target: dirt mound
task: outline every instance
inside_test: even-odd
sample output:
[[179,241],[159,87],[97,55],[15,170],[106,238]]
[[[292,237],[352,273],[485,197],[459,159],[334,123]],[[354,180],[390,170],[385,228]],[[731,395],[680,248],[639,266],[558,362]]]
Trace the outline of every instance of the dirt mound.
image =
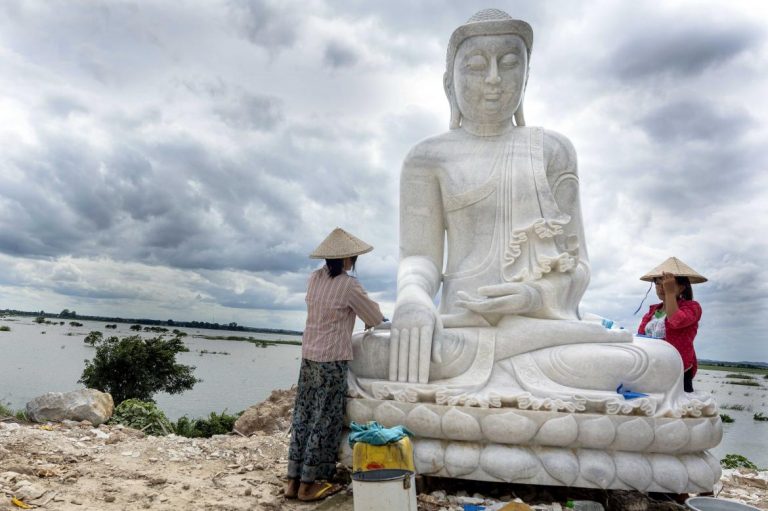
[[247,409],[235,423],[234,428],[238,433],[248,436],[258,433],[272,434],[279,432],[286,432],[290,429],[292,411],[296,395],[296,386],[289,389],[274,389],[268,399]]

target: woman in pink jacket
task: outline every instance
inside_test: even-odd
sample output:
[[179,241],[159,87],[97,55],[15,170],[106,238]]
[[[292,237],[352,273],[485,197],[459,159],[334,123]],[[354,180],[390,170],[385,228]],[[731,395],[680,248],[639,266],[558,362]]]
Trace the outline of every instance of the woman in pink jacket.
[[662,302],[651,306],[642,319],[638,329],[638,334],[665,340],[674,346],[680,354],[683,364],[685,392],[693,392],[693,379],[697,370],[697,362],[695,350],[693,345],[702,313],[701,305],[693,299],[692,284],[707,282],[706,279],[677,258],[672,257],[640,278],[654,283],[657,295]]

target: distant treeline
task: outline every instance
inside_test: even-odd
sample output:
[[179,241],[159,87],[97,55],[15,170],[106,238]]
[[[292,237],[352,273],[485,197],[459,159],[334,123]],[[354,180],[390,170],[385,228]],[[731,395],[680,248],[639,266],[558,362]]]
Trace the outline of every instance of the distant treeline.
[[201,329],[224,330],[289,335],[302,335],[303,332],[290,330],[280,329],[257,328],[239,325],[235,322],[225,324],[195,321],[176,321],[171,319],[165,320],[160,320],[141,318],[127,318],[81,315],[67,309],[58,314],[41,311],[24,311],[8,309],[0,310],[0,315],[27,316],[47,318],[63,318],[96,321],[110,323],[125,323],[158,326],[180,327]]
[[744,361],[736,362],[722,361],[703,359],[698,359],[698,365],[704,365],[722,367],[742,368],[749,369],[768,369],[768,363],[762,362],[750,362]]

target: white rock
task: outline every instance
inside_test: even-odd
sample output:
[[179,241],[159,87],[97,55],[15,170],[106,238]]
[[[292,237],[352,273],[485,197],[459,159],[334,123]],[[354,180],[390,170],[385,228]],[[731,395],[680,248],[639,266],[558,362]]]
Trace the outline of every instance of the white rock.
[[97,426],[107,421],[113,413],[114,405],[111,395],[92,389],[83,389],[65,393],[51,392],[38,397],[27,403],[26,408],[27,415],[33,422],[58,421],[68,420],[79,421],[86,420]]

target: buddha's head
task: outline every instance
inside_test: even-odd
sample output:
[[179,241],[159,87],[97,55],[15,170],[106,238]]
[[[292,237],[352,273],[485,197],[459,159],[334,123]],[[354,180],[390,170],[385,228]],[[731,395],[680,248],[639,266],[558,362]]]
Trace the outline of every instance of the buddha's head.
[[514,120],[518,126],[524,126],[523,98],[528,75],[528,67],[534,34],[529,24],[512,18],[505,12],[495,9],[487,9],[478,12],[453,32],[449,41],[444,78],[444,88],[450,104],[451,112],[450,129],[460,128],[463,118],[480,123],[496,123]]

